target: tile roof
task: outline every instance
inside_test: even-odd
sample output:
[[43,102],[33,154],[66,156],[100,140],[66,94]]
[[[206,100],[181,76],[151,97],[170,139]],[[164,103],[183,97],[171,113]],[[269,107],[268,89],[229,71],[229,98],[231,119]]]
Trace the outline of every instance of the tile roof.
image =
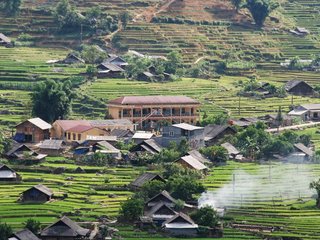
[[149,105],[147,104],[163,105],[168,104],[166,105],[177,104],[200,104],[199,102],[189,97],[183,96],[125,96],[109,101],[109,104],[119,104],[126,105],[135,104],[139,105],[142,104]]
[[84,125],[78,125],[72,128],[68,129],[68,132],[82,133],[92,129],[95,127]]
[[86,120],[58,120],[54,122],[59,125],[63,130],[64,131],[66,131],[79,125],[83,125],[90,126],[92,125]]
[[187,155],[187,156],[180,157],[182,158],[177,161],[181,161],[181,160],[187,163],[188,165],[197,170],[203,170],[208,168],[202,163],[192,156],[191,155]]
[[312,88],[309,84],[304,81],[300,80],[290,80],[292,81],[288,81],[285,85],[285,90],[288,91],[289,91],[298,85],[302,83],[305,85],[307,85],[311,87]]

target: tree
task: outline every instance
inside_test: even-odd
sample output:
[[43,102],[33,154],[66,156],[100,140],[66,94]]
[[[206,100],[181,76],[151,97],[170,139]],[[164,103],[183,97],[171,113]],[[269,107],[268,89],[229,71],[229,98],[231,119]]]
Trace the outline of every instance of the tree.
[[170,74],[176,74],[178,69],[181,68],[182,68],[183,64],[182,55],[177,51],[171,51],[167,56],[167,60],[165,64],[165,71]]
[[13,234],[12,229],[10,226],[5,223],[0,223],[0,240],[8,240],[9,237]]
[[234,6],[237,11],[241,8],[242,0],[231,0],[231,2]]
[[276,119],[277,128],[278,126],[278,130],[279,132],[279,128],[282,124],[283,122],[282,110],[280,105],[279,108],[275,121]]
[[195,212],[191,214],[191,218],[198,224],[201,226],[213,227],[217,226],[217,225],[219,221],[219,217],[217,213],[212,207],[208,206],[203,206],[205,207],[202,207]]
[[132,222],[136,220],[143,214],[144,204],[143,200],[141,199],[129,198],[131,199],[129,199],[121,204],[120,213],[120,214],[123,218],[125,220],[129,222]]
[[80,14],[78,14],[74,8],[72,8],[68,0],[60,0],[56,6],[54,15],[55,19],[59,26],[60,30],[67,28],[70,30],[71,29],[77,29],[81,24],[84,19],[82,18]]
[[83,45],[82,47],[81,56],[85,61],[86,63],[95,64],[101,62],[107,57],[107,53],[100,51],[96,46],[92,45]]
[[221,113],[216,115],[210,116],[205,116],[204,114],[202,121],[201,120],[201,125],[204,126],[211,124],[219,125],[223,125],[227,123],[229,119],[229,117],[228,115],[224,113]]
[[72,92],[71,85],[71,81],[60,82],[56,82],[52,80],[46,80],[48,81],[38,83],[35,88],[35,89],[31,94],[31,100],[33,105],[32,110],[32,115],[39,117],[48,122],[52,122],[58,119],[64,119],[70,113],[72,100],[74,98],[74,94]]
[[25,223],[25,228],[29,229],[32,233],[37,234],[38,234],[39,230],[40,230],[40,226],[41,226],[39,221],[29,218],[31,219],[28,219]]
[[4,0],[3,5],[4,6],[2,6],[7,15],[11,16],[15,16],[19,13],[21,4],[21,0]]
[[316,207],[319,208],[320,208],[320,179],[316,180],[310,183],[310,189],[312,189],[316,190],[317,194],[316,203]]
[[223,147],[219,146],[211,146],[209,147],[208,147],[201,149],[201,153],[205,155],[210,161],[215,162],[221,163],[222,162],[226,162],[228,159],[228,154],[227,150]]
[[204,186],[201,182],[194,178],[190,176],[174,176],[170,178],[169,179],[167,183],[167,188],[169,192],[171,192],[173,197],[175,198],[185,200],[183,201],[193,200],[193,195],[195,194],[199,194],[205,191],[205,187]]
[[142,196],[146,199],[150,198],[154,196],[160,192],[165,189],[165,185],[167,185],[163,182],[158,180],[156,180],[148,182],[143,185],[141,190]]
[[156,162],[163,163],[172,162],[176,160],[181,156],[180,152],[175,149],[165,148],[161,150],[161,152],[155,155],[154,154],[153,161],[151,162]]
[[246,6],[250,12],[255,22],[258,27],[262,27],[266,19],[270,14],[272,11],[276,9],[279,5],[278,3],[272,0],[247,0]]
[[128,12],[126,10],[125,12],[121,12],[119,15],[119,18],[121,22],[123,29],[126,29],[128,23],[130,19],[130,16]]

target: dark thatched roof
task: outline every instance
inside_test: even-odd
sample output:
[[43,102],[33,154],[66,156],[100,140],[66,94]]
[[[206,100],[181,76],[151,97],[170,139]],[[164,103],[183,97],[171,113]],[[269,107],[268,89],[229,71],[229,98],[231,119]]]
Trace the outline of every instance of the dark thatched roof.
[[41,184],[34,186],[29,189],[24,192],[26,192],[32,189],[35,189],[41,192],[50,197],[53,195],[53,191],[47,187]]
[[84,237],[89,235],[90,231],[91,230],[83,228],[76,223],[67,217],[65,216],[53,224],[49,226],[42,231],[40,235],[43,237]]
[[24,230],[19,231],[13,234],[10,239],[25,240],[40,240],[39,238],[28,229],[24,229]]
[[154,180],[158,180],[164,182],[166,181],[159,175],[154,173],[146,172],[141,175],[130,184],[131,186],[136,187],[141,187],[146,183]]
[[233,128],[227,125],[207,125],[205,128],[204,133],[205,137],[205,141],[209,141],[216,138],[217,137],[225,131],[229,129],[232,131],[236,132]]

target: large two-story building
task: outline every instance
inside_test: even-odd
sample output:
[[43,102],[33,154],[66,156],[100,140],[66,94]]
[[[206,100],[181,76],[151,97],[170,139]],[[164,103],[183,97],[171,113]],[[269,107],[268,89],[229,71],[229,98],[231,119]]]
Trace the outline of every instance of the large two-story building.
[[154,129],[157,127],[157,123],[161,122],[165,122],[170,124],[183,123],[196,124],[199,120],[199,110],[200,104],[198,101],[186,96],[126,96],[109,101],[108,108],[108,113],[111,118],[116,119],[130,119],[135,125],[136,123],[138,129]]

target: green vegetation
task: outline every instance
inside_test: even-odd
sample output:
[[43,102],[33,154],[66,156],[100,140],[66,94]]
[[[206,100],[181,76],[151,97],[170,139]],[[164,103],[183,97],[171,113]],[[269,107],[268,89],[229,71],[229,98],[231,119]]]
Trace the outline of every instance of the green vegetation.
[[213,227],[217,226],[217,225],[219,221],[219,217],[217,213],[213,208],[209,206],[206,206],[199,209],[191,215],[192,219],[196,222],[201,226]]
[[13,232],[11,226],[10,226],[5,223],[0,223],[0,240],[6,240],[10,237]]
[[278,7],[279,7],[279,3],[276,2],[272,0],[247,0],[246,5],[246,6],[249,10],[257,25],[257,26],[262,27],[266,19],[270,14],[270,13]]
[[39,117],[44,120],[48,122],[53,122],[58,119],[65,119],[70,112],[71,108],[71,102],[74,97],[71,87],[71,81],[66,81],[62,83],[60,82],[56,82],[52,80],[47,80],[49,81],[42,82],[37,85],[31,95],[32,104],[33,104],[32,110],[32,114]]
[[31,231],[32,233],[37,234],[38,234],[39,231],[41,227],[41,223],[38,221],[34,219],[31,219],[31,218],[27,220],[25,224],[25,228]]
[[8,16],[15,16],[19,13],[21,4],[21,0],[4,0],[1,4],[0,2],[0,7],[6,12]]

